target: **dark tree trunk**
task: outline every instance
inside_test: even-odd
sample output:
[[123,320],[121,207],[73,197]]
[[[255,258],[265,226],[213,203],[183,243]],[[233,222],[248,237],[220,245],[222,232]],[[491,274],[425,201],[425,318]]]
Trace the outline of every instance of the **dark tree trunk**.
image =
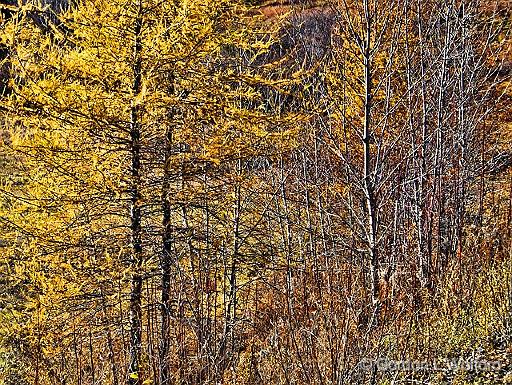
[[[141,301],[143,280],[141,270],[143,259],[142,249],[141,206],[140,186],[141,150],[141,114],[140,107],[133,102],[131,109],[130,124],[131,163],[132,161],[131,172],[132,181],[131,188],[131,208],[130,212],[131,228],[131,244],[132,250],[131,265],[133,270],[131,281],[130,306],[130,333],[128,385],[138,385],[142,383],[140,372],[140,368],[142,337],[142,312]],[[142,76],[142,59],[141,55],[142,45],[141,37],[142,23],[142,3],[139,3],[139,13],[135,21],[134,36],[134,57],[133,72],[134,76],[132,88],[133,95],[136,96],[141,92]]]

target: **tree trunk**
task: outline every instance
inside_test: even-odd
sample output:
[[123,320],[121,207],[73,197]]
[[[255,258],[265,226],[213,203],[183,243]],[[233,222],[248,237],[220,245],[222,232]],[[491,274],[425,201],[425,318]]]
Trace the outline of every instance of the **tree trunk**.
[[[129,364],[127,384],[132,385],[138,385],[142,383],[140,372],[140,365],[142,345],[142,310],[141,303],[143,278],[140,270],[143,263],[142,244],[140,178],[141,158],[140,154],[141,146],[141,112],[138,104],[132,102],[130,114],[130,134],[131,172],[131,205],[130,210],[132,255],[131,260],[132,273],[130,299],[130,331]],[[141,92],[142,76],[142,59],[141,55],[142,45],[141,37],[142,23],[142,5],[140,1],[138,14],[135,21],[134,32],[134,48],[133,81],[132,90],[134,98]]]
[[369,5],[367,0],[364,1],[365,27],[365,36],[363,44],[364,85],[364,119],[363,136],[364,166],[363,173],[367,228],[366,231],[367,245],[370,261],[370,267],[372,300],[374,305],[378,305],[378,257],[376,243],[377,224],[376,213],[376,204],[374,190],[374,178],[372,174],[372,163],[371,140],[372,133],[371,126],[372,82],[372,54],[371,41],[372,15],[370,15]]
[[170,337],[170,308],[171,302],[170,297],[171,275],[171,260],[173,243],[173,239],[171,225],[171,209],[168,201],[169,197],[170,180],[169,169],[169,157],[171,156],[172,132],[170,128],[166,131],[166,141],[164,165],[164,178],[162,188],[162,203],[163,217],[162,254],[160,263],[160,267],[162,276],[161,299],[161,323],[160,360],[160,385],[166,385],[170,384],[169,361],[168,357]]

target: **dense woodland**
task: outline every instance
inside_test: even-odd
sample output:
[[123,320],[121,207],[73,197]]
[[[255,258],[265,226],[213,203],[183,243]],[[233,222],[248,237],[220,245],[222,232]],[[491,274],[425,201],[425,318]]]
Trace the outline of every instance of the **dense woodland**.
[[[0,385],[381,384],[512,384],[512,62],[511,41],[512,4],[507,0],[340,0],[265,3],[239,0],[2,0],[0,8]],[[382,359],[425,362],[500,362],[489,370],[456,367],[440,370],[384,370],[377,363]]]

